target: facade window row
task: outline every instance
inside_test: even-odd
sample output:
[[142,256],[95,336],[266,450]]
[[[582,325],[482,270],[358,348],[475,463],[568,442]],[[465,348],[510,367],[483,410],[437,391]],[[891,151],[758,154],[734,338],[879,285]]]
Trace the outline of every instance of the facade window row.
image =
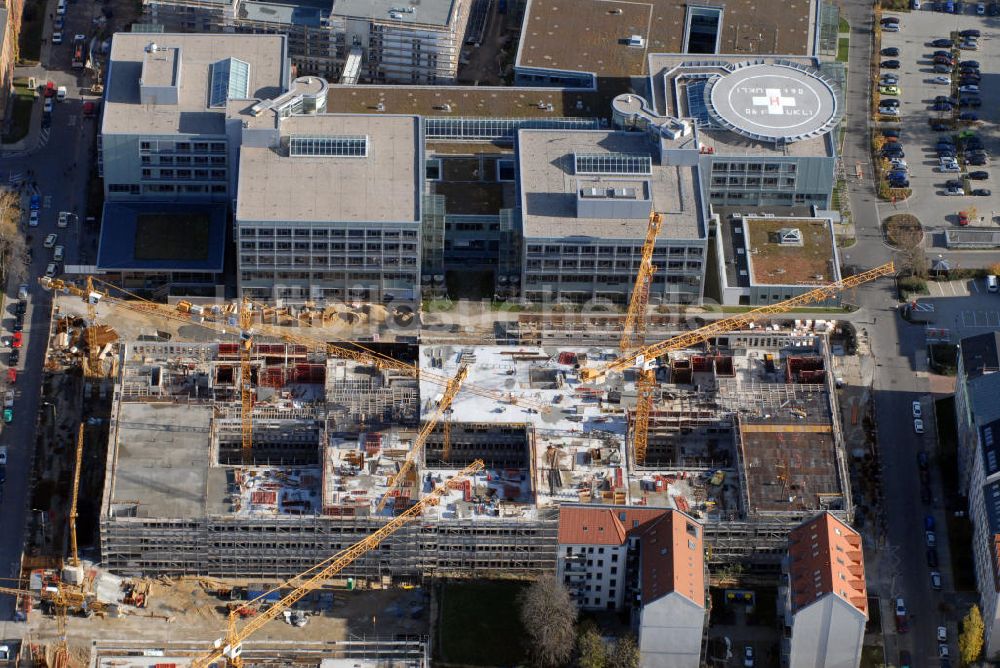
[[773,163],[771,162],[733,162],[715,161],[712,165],[712,172],[753,172],[776,173],[780,172],[789,173],[795,173],[797,170],[797,164],[790,162]]

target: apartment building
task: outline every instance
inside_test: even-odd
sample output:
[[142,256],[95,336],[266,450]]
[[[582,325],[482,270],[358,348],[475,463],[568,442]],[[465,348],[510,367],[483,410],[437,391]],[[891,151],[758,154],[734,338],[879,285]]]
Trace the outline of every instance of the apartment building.
[[580,607],[586,610],[612,610],[631,609],[642,655],[642,665],[659,668],[695,668],[700,665],[703,632],[706,621],[706,585],[702,525],[680,511],[650,508],[562,505],[559,510],[557,577],[568,588]]
[[966,493],[969,504],[969,517],[973,525],[973,552],[980,606],[986,629],[984,651],[985,657],[994,657],[1000,650],[1000,403],[996,399],[1000,391],[1000,332],[990,332],[963,339],[960,343],[955,398],[958,441],[958,460],[961,489]]
[[452,83],[456,76],[461,48],[469,21],[471,0],[333,0],[285,2],[261,0],[232,0],[228,3],[200,0],[145,0],[145,12],[147,21],[163,24],[167,30],[215,32],[280,33],[288,37],[289,55],[299,74],[311,74],[352,84],[360,79],[373,82],[436,84]]
[[779,603],[784,611],[785,631],[781,648],[782,665],[794,668],[805,666],[820,668],[846,668],[859,666],[868,614],[868,602],[860,534],[828,511],[800,525],[789,534],[787,555],[783,567],[785,581],[779,589]]
[[244,119],[235,217],[240,292],[255,299],[296,301],[359,299],[369,301],[419,298],[422,201],[424,166],[420,118],[413,116],[331,115],[283,115],[267,112],[255,117],[252,110]]
[[689,127],[672,138],[620,131],[581,131],[521,130],[517,137],[517,181],[523,240],[521,285],[524,295],[530,301],[573,301],[603,300],[621,304],[628,300],[641,259],[650,214],[654,211],[664,216],[653,259],[657,266],[649,296],[650,303],[697,303],[701,298],[705,271],[708,209],[700,193],[698,170],[691,161],[671,161],[671,152],[664,146],[689,142]]
[[0,6],[0,119],[6,119],[10,100],[10,92],[13,88],[13,74],[17,56],[17,50],[20,33],[24,4],[23,0],[5,0]]

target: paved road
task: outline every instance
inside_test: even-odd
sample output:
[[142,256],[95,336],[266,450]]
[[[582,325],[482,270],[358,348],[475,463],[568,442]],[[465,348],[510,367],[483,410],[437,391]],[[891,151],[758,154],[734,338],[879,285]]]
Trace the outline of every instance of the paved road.
[[[17,76],[32,75],[41,83],[48,79],[68,88],[69,98],[55,107],[47,140],[38,150],[7,157],[0,155],[0,184],[9,183],[11,178],[36,182],[43,201],[39,227],[26,230],[34,256],[26,277],[30,295],[24,328],[25,346],[21,355],[19,376],[16,385],[15,421],[0,432],[0,442],[9,447],[9,459],[0,516],[0,577],[15,576],[25,538],[23,534],[28,512],[31,457],[34,449],[36,416],[39,408],[42,370],[51,306],[51,296],[40,288],[35,279],[45,273],[52,251],[41,246],[46,233],[58,233],[60,245],[65,245],[66,264],[91,263],[95,257],[96,243],[93,232],[83,228],[87,179],[96,121],[82,119],[81,82],[69,67],[70,45],[65,44],[49,53],[51,46],[43,48],[43,61],[65,70],[49,72],[40,68],[17,72]],[[83,32],[91,20],[83,4],[70,5],[66,32]],[[13,613],[13,599],[4,595],[0,600],[0,636],[9,637],[16,634],[7,624]],[[13,320],[12,309],[17,296],[17,281],[7,287],[2,323],[4,333],[8,332]],[[57,217],[60,210],[78,212],[80,224],[57,229]],[[31,136],[38,137],[40,114],[36,114]],[[0,369],[7,365],[7,352],[1,352]],[[29,207],[25,196],[24,209]]]
[[[947,536],[943,520],[940,481],[933,475],[934,507],[922,505],[916,454],[920,448],[934,449],[933,434],[915,435],[910,414],[913,400],[922,400],[925,413],[930,411],[927,379],[917,371],[923,369],[923,329],[903,322],[896,313],[896,300],[891,281],[882,280],[859,291],[859,302],[871,319],[866,326],[878,364],[874,391],[877,432],[883,475],[885,538],[871,562],[876,572],[868,572],[869,588],[884,599],[902,595],[913,618],[908,635],[895,635],[891,606],[882,605],[888,662],[896,664],[900,648],[911,651],[917,665],[933,665],[938,654],[934,631],[940,622],[938,610],[943,594],[931,590],[925,556],[923,517],[927,509],[937,517],[940,570],[945,576],[945,588],[950,587]],[[890,206],[878,203],[871,180],[869,117],[869,59],[873,21],[871,1],[847,0],[840,6],[852,28],[848,67],[849,89],[846,103],[849,132],[844,145],[844,162],[849,175],[857,162],[863,166],[865,181],[849,181],[849,194],[859,242],[845,253],[845,263],[866,267],[880,265],[893,255],[883,243],[880,230],[881,208]]]

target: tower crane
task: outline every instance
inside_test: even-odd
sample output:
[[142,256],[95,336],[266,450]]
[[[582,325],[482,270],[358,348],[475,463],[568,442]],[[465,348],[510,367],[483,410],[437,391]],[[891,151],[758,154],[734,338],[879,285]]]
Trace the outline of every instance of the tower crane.
[[[632,293],[620,341],[620,350],[624,356],[632,350],[643,345],[646,325],[645,319],[649,294],[656,269],[653,260],[656,240],[662,226],[662,215],[654,210],[649,216],[646,235],[643,246],[641,262]],[[643,464],[645,460],[649,419],[655,387],[655,372],[653,368],[639,368],[637,382],[637,401],[633,435],[635,459],[638,464]]]
[[382,512],[391,494],[405,479],[414,466],[418,458],[423,451],[425,443],[445,412],[449,410],[452,402],[468,373],[468,366],[462,365],[454,377],[447,386],[432,416],[426,420],[398,472],[390,482],[387,490],[377,506],[377,511]]
[[75,458],[75,464],[72,487],[71,504],[69,512],[70,550],[70,565],[75,568],[79,567],[80,563],[78,554],[77,533],[78,504],[79,488],[81,474],[84,439],[84,432],[85,426],[82,422],[79,427]]
[[[252,339],[264,337],[278,341],[300,345],[310,350],[374,366],[382,370],[394,370],[420,380],[426,380],[446,388],[452,379],[446,375],[433,372],[363,347],[353,342],[328,342],[323,339],[285,332],[278,328],[259,323],[254,331],[242,330]],[[96,299],[127,310],[148,316],[152,314],[187,325],[196,324],[221,333],[229,333],[225,323],[213,320],[193,321],[190,316],[194,309],[189,303],[179,302],[176,308],[143,299],[127,291],[94,278],[96,283],[102,283],[105,289],[91,296],[77,285],[63,280],[44,277],[38,280],[43,287],[87,299]],[[500,402],[512,404],[546,413],[552,410],[551,404],[484,388],[469,383],[463,385],[463,391]],[[130,298],[115,297],[110,294],[111,289],[121,292]],[[252,321],[253,303],[248,302]]]
[[[321,587],[323,583],[339,573],[357,559],[377,547],[386,539],[403,526],[416,519],[425,507],[439,503],[445,493],[457,487],[459,481],[482,470],[485,466],[481,460],[476,460],[447,482],[438,487],[400,515],[396,516],[370,535],[295,577],[288,584],[294,585],[294,589],[268,608],[251,618],[242,628],[238,627],[240,616],[236,610],[229,614],[226,636],[215,641],[213,649],[192,662],[192,668],[206,668],[219,659],[225,659],[229,668],[241,668],[244,664],[242,657],[243,643],[253,634],[309,593]],[[261,601],[265,594],[254,600]]]
[[680,350],[705,341],[713,337],[742,328],[770,316],[788,312],[797,307],[824,301],[837,295],[840,291],[852,288],[883,276],[891,274],[895,271],[893,263],[889,263],[814,289],[779,303],[755,308],[743,314],[714,321],[702,327],[644,347],[621,356],[603,366],[582,368],[579,373],[583,382],[594,382],[604,377],[611,372],[618,372],[637,364],[643,364],[671,351]]

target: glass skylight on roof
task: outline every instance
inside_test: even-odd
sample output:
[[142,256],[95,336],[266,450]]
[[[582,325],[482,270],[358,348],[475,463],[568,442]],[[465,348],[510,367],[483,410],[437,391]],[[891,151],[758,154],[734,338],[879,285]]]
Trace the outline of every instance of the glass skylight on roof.
[[368,137],[359,135],[307,136],[298,135],[289,137],[289,156],[355,157],[367,157],[368,147]]
[[228,99],[249,99],[249,89],[250,79],[249,74],[250,64],[234,58],[228,58],[212,64],[211,69],[210,107],[224,107]]
[[651,171],[651,159],[648,155],[621,153],[604,153],[596,154],[576,153],[575,158],[575,174],[608,174],[631,175],[649,175]]

